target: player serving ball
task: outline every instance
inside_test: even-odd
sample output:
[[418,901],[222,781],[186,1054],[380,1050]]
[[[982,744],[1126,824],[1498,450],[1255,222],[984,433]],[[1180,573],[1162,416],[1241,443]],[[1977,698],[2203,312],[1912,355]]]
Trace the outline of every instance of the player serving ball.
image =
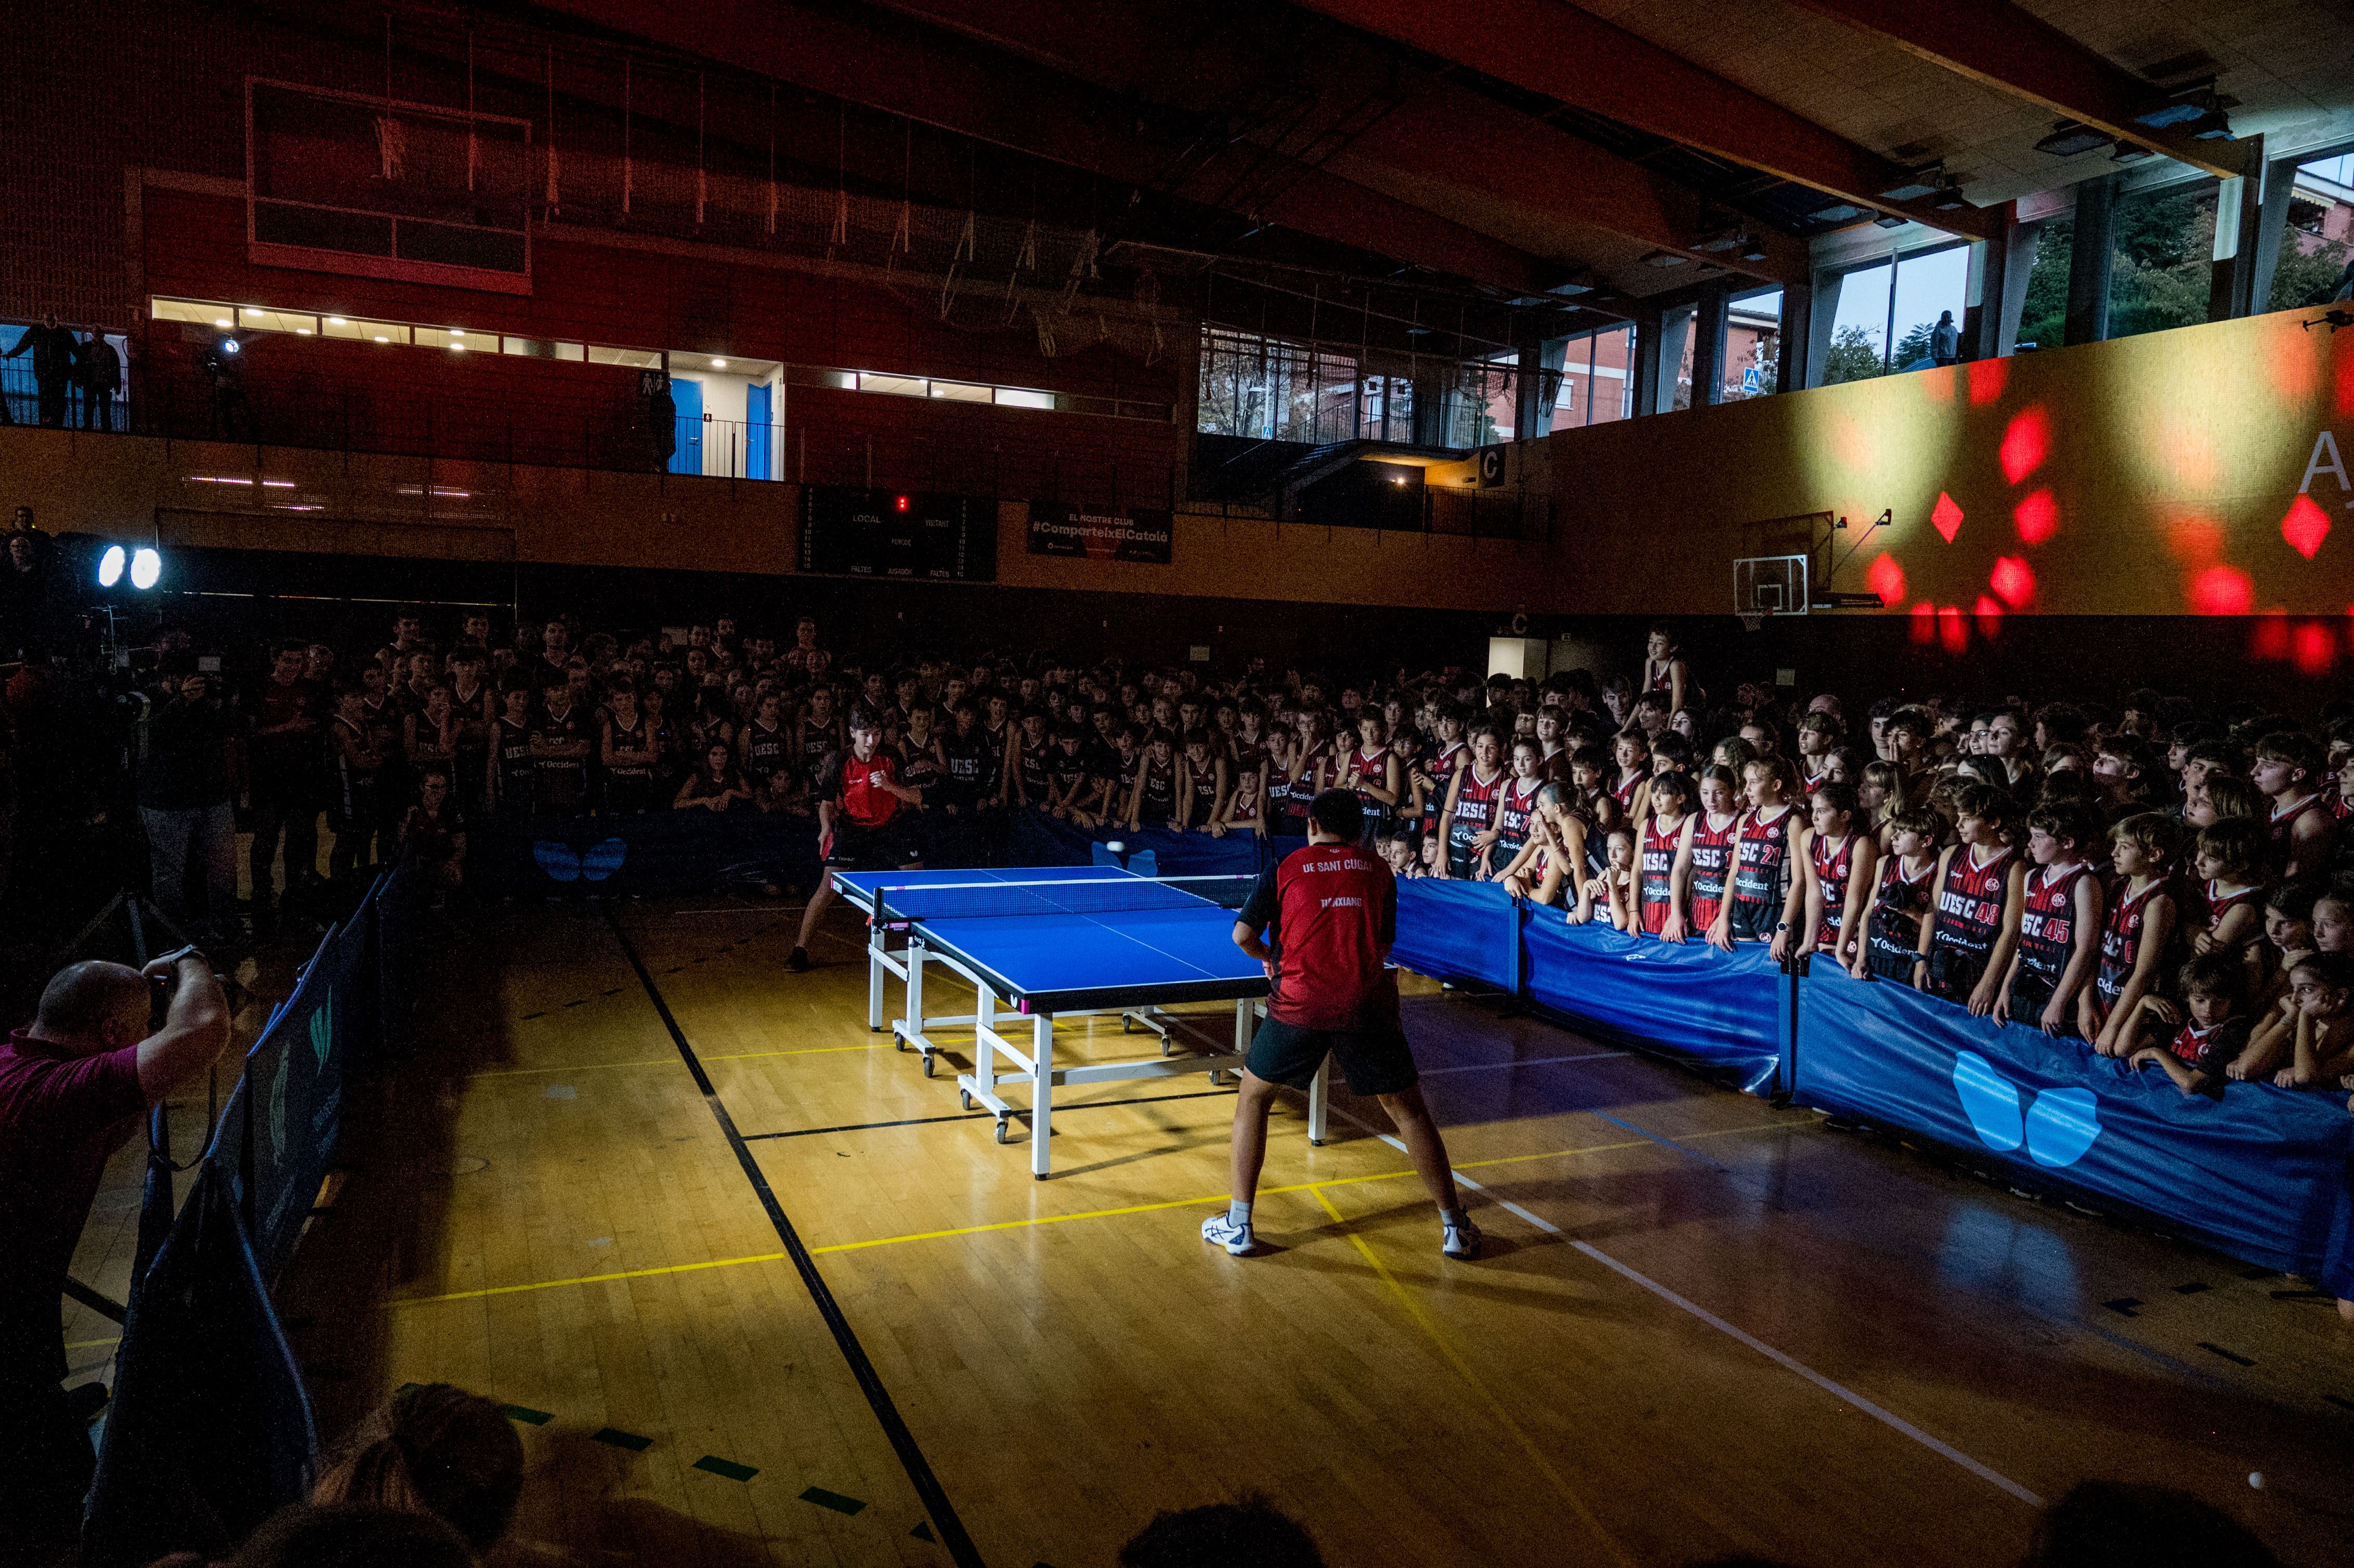
[[1395,934],[1396,894],[1392,872],[1360,843],[1363,810],[1355,791],[1337,788],[1318,794],[1309,807],[1308,843],[1263,874],[1239,914],[1232,934],[1237,946],[1264,965],[1273,990],[1241,1075],[1232,1137],[1232,1195],[1228,1212],[1204,1220],[1203,1238],[1239,1257],[1253,1249],[1252,1206],[1265,1153],[1268,1113],[1277,1086],[1308,1088],[1329,1053],[1337,1057],[1352,1093],[1376,1097],[1392,1119],[1442,1219],[1442,1251],[1451,1258],[1476,1257],[1482,1235],[1460,1205],[1445,1146],[1418,1089],[1418,1074],[1401,1026],[1396,985],[1384,962]]
[[803,971],[810,966],[805,945],[835,897],[831,871],[920,870],[920,857],[905,828],[905,817],[922,807],[921,792],[899,783],[897,759],[881,748],[881,721],[871,710],[856,709],[849,715],[849,747],[830,754],[820,772],[817,795],[821,870],[818,885],[807,905],[796,944],[787,960],[791,970]]

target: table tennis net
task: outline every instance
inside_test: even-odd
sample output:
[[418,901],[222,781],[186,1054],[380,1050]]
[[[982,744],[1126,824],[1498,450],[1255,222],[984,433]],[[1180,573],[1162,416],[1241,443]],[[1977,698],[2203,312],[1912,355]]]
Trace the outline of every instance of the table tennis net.
[[875,888],[876,917],[882,921],[1034,916],[1109,915],[1214,907],[1238,911],[1258,879],[1250,874],[1131,877],[1010,882],[935,883]]

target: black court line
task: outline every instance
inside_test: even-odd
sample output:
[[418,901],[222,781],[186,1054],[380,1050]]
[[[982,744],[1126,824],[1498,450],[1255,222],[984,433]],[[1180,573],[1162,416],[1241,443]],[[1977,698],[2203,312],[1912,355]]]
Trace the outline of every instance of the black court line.
[[[995,1112],[980,1111],[744,1135],[745,1142],[978,1119],[994,1119]],[[1215,1089],[1178,1095],[1137,1097],[1107,1101],[1054,1104],[1055,1115],[1079,1110],[1234,1096],[1235,1089]],[[1009,1115],[1027,1121],[1031,1114],[1029,1107],[1018,1107]],[[1028,1080],[1021,1076],[1002,1081],[1018,1084]]]
[[962,1568],[985,1568],[985,1563],[799,1234],[789,1219],[644,963],[610,907],[604,916],[767,1213],[773,1227],[953,1559]]

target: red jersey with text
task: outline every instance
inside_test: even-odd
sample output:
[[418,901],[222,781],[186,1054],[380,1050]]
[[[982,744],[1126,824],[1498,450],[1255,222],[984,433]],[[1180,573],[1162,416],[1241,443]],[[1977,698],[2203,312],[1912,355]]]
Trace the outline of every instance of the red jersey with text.
[[1656,815],[1646,826],[1641,845],[1638,890],[1640,923],[1644,930],[1656,936],[1663,928],[1670,908],[1672,874],[1682,831],[1683,818],[1663,831]]
[[[2320,793],[2317,792],[2300,798],[2285,805],[2275,805],[2269,815],[2268,827],[2274,869],[2285,869],[2291,858],[2294,834],[2299,821],[2308,814],[2318,814],[2326,825],[2334,822]],[[2308,874],[2315,868],[2307,866],[2300,869]]]
[[2046,991],[2055,989],[2070,959],[2077,936],[2075,897],[2078,885],[2090,872],[2088,864],[2078,863],[2064,866],[2031,865],[2024,878],[2023,909],[2019,948],[2021,979],[2031,979]]
[[1242,924],[1261,927],[1276,956],[1276,980],[1268,1001],[1268,1018],[1302,1029],[1355,1031],[1394,1027],[1398,1018],[1397,988],[1384,961],[1394,937],[1396,897],[1394,875],[1379,859],[1355,844],[1311,844],[1293,852],[1263,874],[1237,917]]
[[2251,885],[2227,891],[2220,879],[2209,878],[2200,885],[2199,890],[2204,911],[2206,927],[2211,933],[2219,929],[2225,916],[2234,908],[2252,906],[2261,914],[2265,889],[2263,885]]
[[1463,769],[1456,791],[1455,808],[1447,825],[1447,852],[1451,860],[1468,867],[1475,853],[1471,841],[1492,824],[1507,775],[1500,769],[1483,781],[1475,764]]
[[1779,919],[1788,866],[1788,835],[1793,810],[1786,805],[1773,808],[1771,816],[1755,810],[1744,816],[1736,846],[1732,891],[1731,929],[1735,939],[1762,940],[1770,938]]
[[1498,799],[1496,821],[1500,836],[1491,850],[1491,861],[1500,868],[1517,855],[1530,835],[1539,793],[1544,786],[1541,778],[1525,780],[1509,779]]
[[1738,812],[1728,815],[1722,826],[1712,830],[1705,813],[1694,821],[1691,844],[1690,923],[1696,931],[1704,932],[1713,925],[1724,898],[1742,817]]
[[2130,893],[2121,886],[2105,920],[2095,986],[2099,1008],[2104,1016],[2113,1010],[2137,963],[2146,934],[2146,916],[2151,897],[2166,886],[2162,881],[2154,879],[2138,893]]
[[1620,777],[1614,780],[1608,788],[1623,810],[1632,812],[1637,794],[1651,774],[1648,765],[1637,769],[1631,777]]
[[899,808],[901,802],[883,786],[898,781],[898,763],[893,756],[878,749],[874,757],[863,762],[848,750],[838,755],[840,771],[837,801],[840,810],[851,823],[870,829],[888,824]]
[[1852,830],[1833,845],[1819,833],[1813,840],[1809,853],[1820,891],[1821,906],[1819,926],[1813,940],[1819,948],[1836,948],[1843,921],[1854,850],[1859,835]]
[[1982,965],[1989,957],[2003,926],[2009,873],[2015,851],[2006,846],[1987,862],[1978,862],[1973,845],[1963,845],[1956,851],[1937,898],[1934,945],[1961,953]]
[[1936,863],[1932,857],[1915,873],[1906,873],[1902,856],[1892,853],[1884,860],[1870,918],[1868,938],[1873,972],[1888,976],[1908,976],[1918,955],[1921,918],[1929,906],[1930,885]]
[[1448,783],[1457,770],[1469,762],[1469,747],[1458,740],[1451,746],[1441,744],[1434,748],[1434,753],[1424,765],[1424,770],[1431,782],[1431,789],[1424,803],[1425,832],[1434,830],[1444,807]]

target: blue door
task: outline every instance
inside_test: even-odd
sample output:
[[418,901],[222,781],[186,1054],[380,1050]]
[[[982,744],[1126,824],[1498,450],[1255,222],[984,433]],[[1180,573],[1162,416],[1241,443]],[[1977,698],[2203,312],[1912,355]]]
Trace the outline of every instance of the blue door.
[[758,480],[771,479],[771,389],[763,384],[748,387],[747,404],[746,477]]
[[676,445],[669,464],[670,472],[698,475],[704,472],[704,447],[703,387],[699,382],[673,377],[670,387],[676,412]]

